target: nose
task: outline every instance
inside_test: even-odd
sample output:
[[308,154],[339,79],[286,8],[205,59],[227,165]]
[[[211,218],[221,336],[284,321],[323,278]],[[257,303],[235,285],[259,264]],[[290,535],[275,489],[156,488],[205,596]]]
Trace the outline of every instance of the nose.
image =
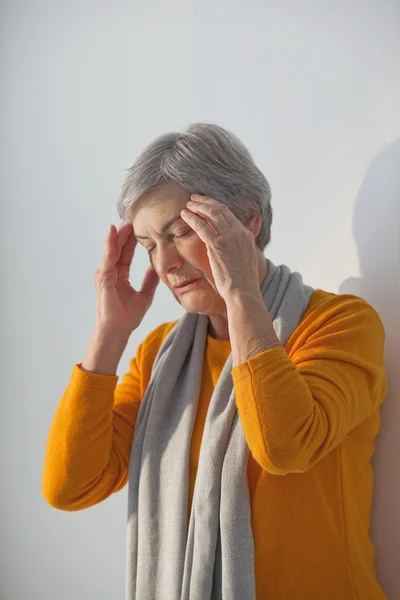
[[184,261],[175,247],[173,246],[160,249],[154,262],[153,267],[157,272],[161,276],[166,275],[173,271],[178,269],[182,266]]

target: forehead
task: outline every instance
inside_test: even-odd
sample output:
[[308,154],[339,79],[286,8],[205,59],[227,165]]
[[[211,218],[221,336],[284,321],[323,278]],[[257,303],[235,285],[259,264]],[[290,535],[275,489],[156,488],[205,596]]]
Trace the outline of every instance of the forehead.
[[[174,217],[179,216],[181,210],[185,205],[189,198],[189,193],[173,183],[167,183],[156,189],[151,190],[142,196],[133,206],[131,212],[131,218],[135,233],[139,236],[144,235],[148,235],[148,225],[155,228],[156,231],[160,231],[163,226]],[[183,221],[177,221],[178,224]]]
[[142,195],[135,203],[132,208],[131,214],[132,220],[139,216],[139,213],[146,212],[161,205],[165,207],[179,205],[189,199],[189,193],[184,190],[172,182],[170,182],[155,189],[153,189]]

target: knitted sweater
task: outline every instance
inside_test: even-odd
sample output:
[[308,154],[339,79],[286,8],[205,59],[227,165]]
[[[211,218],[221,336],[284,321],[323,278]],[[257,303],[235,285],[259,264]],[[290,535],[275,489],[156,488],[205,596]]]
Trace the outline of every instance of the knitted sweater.
[[[339,295],[316,289],[298,326],[284,347],[267,350],[232,369],[231,373],[239,413],[250,452],[247,471],[251,502],[257,600],[388,600],[376,578],[374,549],[369,536],[370,519],[374,480],[371,459],[380,425],[380,406],[386,395],[387,381],[384,359],[385,330],[378,314],[363,298],[347,294]],[[73,365],[71,377],[54,415],[47,441],[42,482],[43,495],[50,505],[60,510],[77,511],[95,505],[123,488],[128,480],[129,459],[138,410],[150,378],[153,362],[165,337],[177,321],[162,323],[141,342],[120,383],[117,376],[83,372],[80,362]],[[230,341],[214,339],[208,334],[197,414],[191,439],[189,481],[189,515],[192,500],[202,434],[210,398],[224,364],[231,351]]]

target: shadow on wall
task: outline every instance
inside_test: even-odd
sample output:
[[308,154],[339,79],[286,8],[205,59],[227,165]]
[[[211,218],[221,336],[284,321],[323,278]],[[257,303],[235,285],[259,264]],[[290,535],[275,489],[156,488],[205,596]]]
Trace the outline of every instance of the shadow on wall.
[[353,221],[353,232],[358,254],[361,277],[347,279],[341,284],[337,293],[361,296],[374,307],[380,315],[386,331],[385,358],[388,377],[388,392],[381,409],[381,428],[377,437],[375,453],[372,460],[375,476],[371,530],[371,537],[376,550],[376,563],[378,579],[390,600],[400,598],[400,576],[399,567],[400,545],[400,388],[400,201],[400,139],[386,147],[372,162],[357,196]]

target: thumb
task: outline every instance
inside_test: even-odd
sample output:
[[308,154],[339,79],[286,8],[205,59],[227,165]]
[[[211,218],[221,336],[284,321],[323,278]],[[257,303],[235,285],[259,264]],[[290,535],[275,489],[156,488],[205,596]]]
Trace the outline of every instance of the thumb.
[[158,285],[160,280],[159,276],[152,266],[149,266],[146,271],[140,292],[142,294],[148,294],[153,296]]

